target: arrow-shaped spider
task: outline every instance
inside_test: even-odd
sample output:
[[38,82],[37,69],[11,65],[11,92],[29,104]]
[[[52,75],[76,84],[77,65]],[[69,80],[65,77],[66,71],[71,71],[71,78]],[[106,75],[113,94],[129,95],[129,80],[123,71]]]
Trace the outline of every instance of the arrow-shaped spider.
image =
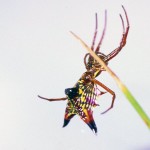
[[[70,121],[76,114],[80,116],[80,117],[91,129],[94,133],[97,133],[97,129],[93,116],[93,108],[97,106],[98,106],[97,101],[97,97],[105,93],[105,92],[100,91],[97,86],[100,86],[112,95],[112,101],[111,105],[107,110],[102,113],[103,114],[110,110],[113,106],[115,98],[115,93],[101,82],[95,79],[98,75],[100,75],[102,71],[105,71],[103,67],[88,53],[87,53],[84,58],[84,63],[87,70],[85,71],[81,77],[73,87],[65,89],[65,91],[66,97],[62,98],[46,98],[39,96],[37,97],[47,100],[51,102],[54,101],[63,101],[67,100],[67,106],[65,112],[64,122],[63,127],[67,126]],[[91,49],[107,64],[113,58],[119,53],[124,46],[125,46],[127,37],[129,30],[129,23],[127,14],[125,9],[122,5],[122,7],[124,11],[127,23],[127,26],[125,30],[125,28],[123,19],[121,15],[120,16],[123,28],[123,33],[121,41],[118,47],[110,53],[106,55],[100,52],[100,47],[102,43],[105,33],[107,21],[107,11],[105,11],[105,22],[103,31],[99,42],[96,48],[94,48],[97,34],[98,23],[97,14],[96,15],[96,23],[94,35],[93,37]]]

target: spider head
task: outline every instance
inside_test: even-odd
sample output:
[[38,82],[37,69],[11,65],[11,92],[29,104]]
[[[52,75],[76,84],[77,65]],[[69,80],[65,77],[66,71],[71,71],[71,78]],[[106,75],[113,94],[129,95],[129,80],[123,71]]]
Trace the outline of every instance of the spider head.
[[[104,69],[92,56],[88,53],[87,53],[84,58],[84,63],[87,70],[90,71],[90,70],[97,71],[100,73],[102,71],[104,71]],[[97,56],[101,58],[106,64],[108,64],[107,57],[108,56],[100,52],[96,52]]]

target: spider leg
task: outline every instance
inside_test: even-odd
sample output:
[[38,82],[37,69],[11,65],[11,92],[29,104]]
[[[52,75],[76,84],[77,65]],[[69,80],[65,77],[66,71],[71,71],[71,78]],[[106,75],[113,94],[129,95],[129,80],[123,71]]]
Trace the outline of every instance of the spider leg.
[[113,108],[115,97],[116,97],[114,92],[102,83],[99,81],[95,79],[91,80],[96,84],[102,87],[103,88],[112,95],[112,102],[110,107],[105,111],[100,114],[103,114],[107,112],[111,109]]
[[[95,42],[97,34],[98,29],[97,31],[98,27],[98,25],[97,12],[95,15],[95,23],[96,21],[95,26],[95,30],[93,38],[92,43],[91,49],[94,50]],[[84,58],[84,62],[85,66],[87,66],[86,59],[89,54],[89,59],[93,59],[92,58],[89,53],[87,53]]]
[[95,15],[96,22],[95,26],[95,30],[92,43],[91,49],[94,50],[94,47],[97,34],[98,25],[97,12]]
[[38,95],[39,98],[50,101],[50,102],[55,101],[63,101],[67,99],[67,97],[61,98],[51,98],[51,99],[43,97]]
[[[102,41],[104,37],[106,29],[107,19],[107,12],[105,9],[105,20],[104,27],[100,40],[96,49],[95,52],[99,52],[100,46],[102,43]],[[96,16],[96,23],[95,30],[92,43],[91,49],[94,50],[95,42],[97,34],[98,23],[97,14],[97,12],[95,16]],[[89,59],[93,59],[92,58],[89,53],[87,53],[84,58],[84,62],[85,66],[87,66],[86,59],[89,54]]]
[[105,32],[106,32],[107,20],[107,11],[105,9],[105,18],[104,27],[100,40],[96,49],[95,52],[99,52],[100,47],[104,38]]
[[118,47],[109,54],[107,56],[107,61],[111,60],[111,59],[117,55],[126,44],[126,40],[128,35],[129,29],[130,27],[128,18],[127,13],[123,5],[122,6],[122,7],[124,11],[126,19],[127,25],[126,29],[125,30],[124,21],[121,14],[120,13],[120,17],[122,24],[123,30],[122,39],[121,39],[119,47]]

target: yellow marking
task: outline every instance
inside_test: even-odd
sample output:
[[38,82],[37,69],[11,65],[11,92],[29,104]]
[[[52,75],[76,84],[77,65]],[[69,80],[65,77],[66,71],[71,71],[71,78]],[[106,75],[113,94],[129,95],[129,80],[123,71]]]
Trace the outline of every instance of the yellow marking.
[[83,83],[85,81],[83,80],[79,80],[78,83]]
[[90,105],[86,104],[86,108],[90,107],[88,106]]
[[83,109],[85,106],[85,102],[82,106]]
[[82,94],[83,90],[82,92],[82,89],[79,89],[79,94]]
[[100,70],[98,70],[94,73],[94,77],[96,77]]
[[82,103],[83,102],[85,102],[85,97],[83,95],[81,98]]

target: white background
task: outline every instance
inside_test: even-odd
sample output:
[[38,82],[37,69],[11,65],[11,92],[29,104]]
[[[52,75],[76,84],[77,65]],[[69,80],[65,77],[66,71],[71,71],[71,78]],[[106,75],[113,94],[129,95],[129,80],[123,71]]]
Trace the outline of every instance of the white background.
[[134,1],[128,0],[64,0],[8,0],[0,0],[0,150],[92,150],[150,150],[150,132],[141,119],[123,95],[112,78],[106,72],[97,78],[99,80],[109,87],[114,90],[117,96],[113,110],[104,115],[99,114],[103,111],[111,104],[111,95],[107,94],[103,95],[99,101],[100,107],[95,108],[94,116],[98,129],[98,136],[94,135],[86,124],[77,116],[74,118],[66,128],[62,128],[66,102],[55,102],[51,103],[37,98],[38,94],[49,98],[56,97],[64,97],[64,89],[73,86],[77,81],[85,70],[83,59],[86,51],[81,45],[69,32],[71,30],[77,34],[90,46],[95,26],[95,12],[98,12],[99,26],[99,38],[102,31],[104,20],[104,10],[107,9],[108,13],[108,22],[106,34],[101,50],[106,55],[118,46],[122,35],[122,25],[119,16],[120,12],[124,18],[124,13],[121,6],[123,4],[127,11],[131,27],[129,33],[127,44],[120,54],[108,64],[127,86],[150,117],[150,114],[150,46],[150,4],[149,0],[138,0]]

